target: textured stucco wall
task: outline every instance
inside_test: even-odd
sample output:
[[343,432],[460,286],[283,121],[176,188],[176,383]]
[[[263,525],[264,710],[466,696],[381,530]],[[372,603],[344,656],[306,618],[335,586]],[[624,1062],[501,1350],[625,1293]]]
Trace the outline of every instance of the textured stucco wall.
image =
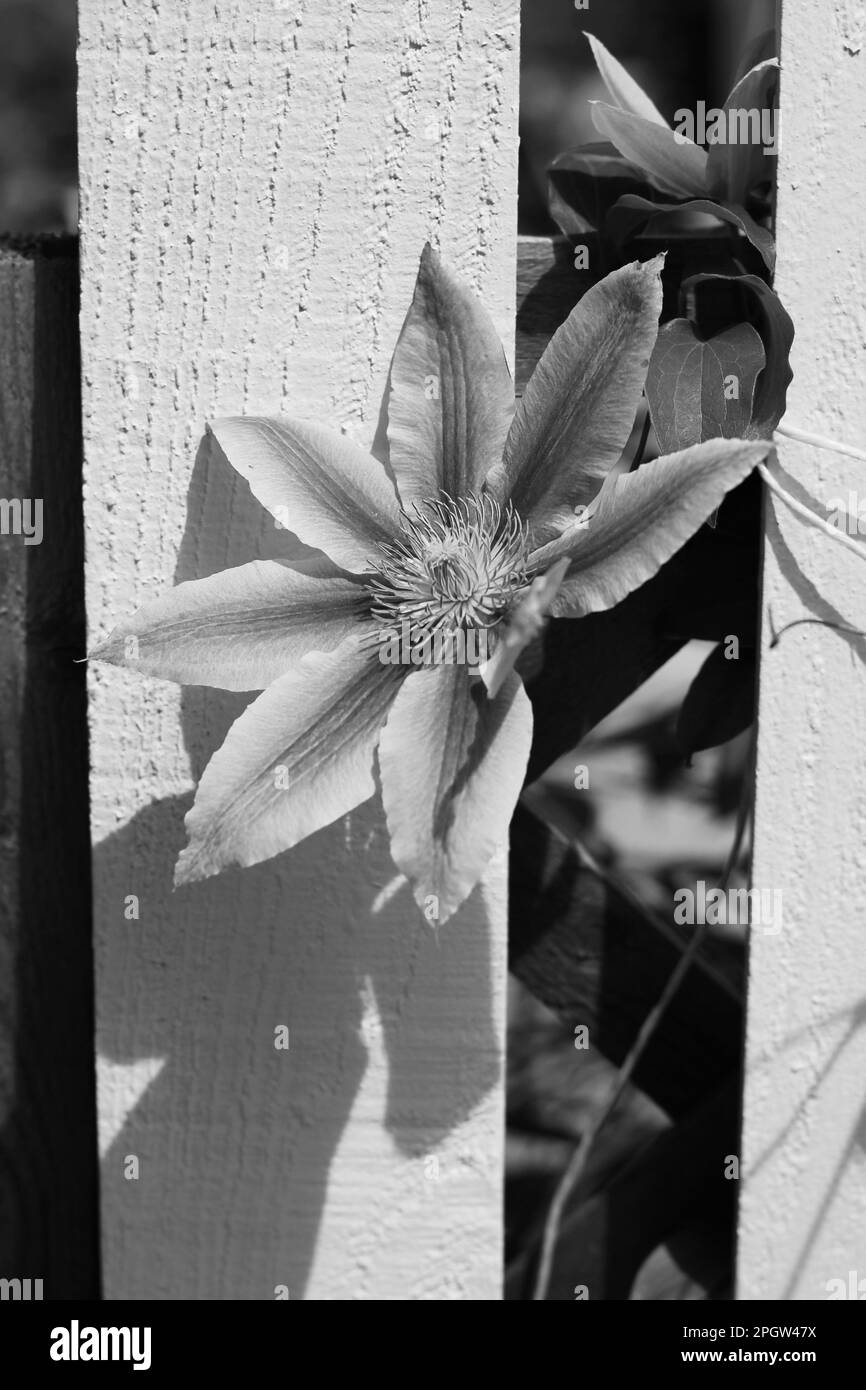
[[[95,668],[90,673],[105,1294],[109,1298],[271,1299],[280,1284],[296,1299],[475,1299],[500,1297],[505,908],[502,861],[466,909],[434,938],[395,879],[378,815],[367,807],[276,862],[171,893],[171,875],[194,777],[239,701]],[[375,430],[393,343],[409,301],[418,257],[428,235],[484,296],[507,342],[513,332],[516,231],[518,0],[81,0],[81,135],[84,281],[83,324],[90,641],[163,585],[272,552],[281,542],[245,489],[196,452],[206,419],[223,413],[290,411],[320,417],[369,444]],[[274,1051],[274,1027],[290,1026],[290,1052]],[[124,898],[139,896],[140,920],[124,920]],[[126,1156],[139,1158],[138,1180],[124,1178]]]
[[[768,517],[764,580],[754,885],[783,891],[784,924],[777,936],[754,930],[750,969],[738,1298],[825,1299],[830,1280],[866,1279],[866,714],[866,640],[809,624],[790,630],[770,649],[771,632],[804,617],[866,628],[866,569],[860,561],[773,502]],[[796,324],[788,421],[863,448],[866,437],[866,249],[862,223],[862,191],[866,183],[866,10],[861,0],[784,0],[781,151],[779,168],[778,289]],[[866,505],[866,464],[786,441],[779,457],[792,491],[826,517],[833,500],[855,492]]]

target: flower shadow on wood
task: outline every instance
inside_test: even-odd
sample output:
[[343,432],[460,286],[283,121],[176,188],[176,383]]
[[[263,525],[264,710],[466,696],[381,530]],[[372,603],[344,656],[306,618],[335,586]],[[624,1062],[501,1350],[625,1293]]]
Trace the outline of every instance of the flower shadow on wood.
[[[364,1283],[353,1252],[362,1249],[368,1270],[387,1249],[387,1208],[398,1190],[411,1222],[417,1204],[420,1232],[430,1194],[423,1158],[482,1105],[501,1074],[492,1004],[490,944],[475,901],[437,935],[421,916],[390,861],[379,807],[371,802],[275,860],[172,891],[174,860],[185,839],[181,820],[192,799],[186,794],[151,805],[97,847],[98,945],[103,981],[98,1050],[112,1063],[167,1059],[113,1138],[103,1163],[103,1188],[123,1184],[108,1204],[121,1222],[106,1252],[106,1275],[116,1297],[272,1299],[277,1285],[287,1285],[291,1299],[304,1296],[316,1251],[323,1209],[331,1184],[343,1189],[345,1269],[328,1267],[329,1287],[317,1283],[315,1297],[357,1297]],[[196,578],[250,559],[298,553],[292,537],[280,531],[205,439],[196,459],[176,580]],[[200,687],[183,689],[183,735],[195,778],[249,697]],[[333,1167],[349,1116],[371,1129],[369,1143]],[[134,892],[140,900],[140,920],[124,920],[124,899]],[[124,1179],[124,1157],[139,1156],[139,1181]],[[452,1183],[436,1199],[459,1204],[461,1183]],[[289,1028],[289,1049],[275,1047],[275,1029]],[[405,1162],[396,1190],[392,1163]]]

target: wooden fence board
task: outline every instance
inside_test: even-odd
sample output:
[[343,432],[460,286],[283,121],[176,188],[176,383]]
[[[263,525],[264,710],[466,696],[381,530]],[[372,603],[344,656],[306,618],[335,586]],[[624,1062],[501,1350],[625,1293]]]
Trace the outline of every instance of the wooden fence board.
[[[767,509],[753,887],[781,894],[781,930],[753,927],[750,954],[738,1298],[822,1300],[866,1278],[866,1027],[866,890],[863,830],[866,823],[866,639],[816,625],[814,620],[864,628],[864,568],[860,561],[772,500]],[[778,290],[796,325],[787,421],[863,449],[866,426],[864,303],[866,260],[858,199],[842,191],[861,188],[866,180],[863,104],[864,24],[860,0],[843,0],[820,14],[809,0],[785,0],[782,13],[781,148],[778,175]],[[825,518],[854,498],[866,496],[864,463],[786,440],[778,459],[791,491]]]
[[[238,701],[93,670],[91,705],[105,1296],[214,1299],[304,1298],[499,1298],[501,1285],[502,1068],[505,954],[504,865],[437,941],[396,882],[378,817],[366,807],[280,861],[170,893],[171,874],[194,776],[219,740]],[[449,261],[483,294],[507,343],[514,340],[518,0],[393,5],[389,0],[221,0],[142,8],[111,0],[82,0],[80,61],[88,613],[93,637],[164,584],[267,553],[279,540],[249,499],[197,446],[206,420],[225,413],[295,411],[327,420],[368,444],[375,430],[389,363],[424,241],[432,235]],[[290,1026],[290,1051],[274,1051],[274,1026]],[[129,895],[140,901],[140,920],[124,920]]]

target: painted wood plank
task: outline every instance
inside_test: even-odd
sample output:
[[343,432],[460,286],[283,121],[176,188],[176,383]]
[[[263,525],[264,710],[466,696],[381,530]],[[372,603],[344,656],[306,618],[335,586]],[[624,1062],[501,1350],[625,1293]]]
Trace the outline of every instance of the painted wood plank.
[[[763,626],[753,885],[782,895],[782,930],[753,926],[750,962],[738,1289],[739,1299],[824,1299],[866,1276],[866,1115],[863,1078],[866,1073],[866,867],[862,842],[866,813],[866,646],[863,639],[813,624],[814,618],[864,628],[864,565],[773,501],[767,511],[763,590]],[[810,0],[785,0],[783,7],[777,288],[796,325],[788,421],[862,448],[866,430],[864,303],[866,259],[858,200],[844,193],[866,182],[865,94],[866,32],[862,0],[842,0],[819,17]],[[786,441],[778,458],[793,493],[827,518],[835,499],[866,495],[864,463]],[[786,631],[773,646],[773,635],[804,618],[810,622]]]
[[0,739],[3,748],[0,799],[0,1278],[30,1280],[31,1296],[49,1299],[84,1299],[98,1296],[96,1132],[92,1023],[93,997],[90,904],[85,683],[83,666],[73,664],[84,651],[80,409],[78,357],[78,261],[76,244],[66,239],[28,245],[0,245]]
[[[92,670],[90,686],[105,1296],[111,1299],[473,1299],[501,1297],[502,1070],[505,962],[505,862],[436,940],[395,877],[378,812],[370,805],[273,863],[171,893],[171,874],[194,779],[225,730],[238,699]],[[427,237],[484,297],[506,342],[513,348],[516,223],[518,0],[392,4],[390,0],[193,0],[139,7],[112,0],[82,0],[80,110],[83,201],[83,325],[89,624],[92,638],[166,583],[278,551],[281,537],[199,443],[206,420],[222,413],[294,411],[325,420],[368,445],[375,434],[391,353]],[[274,1050],[274,1028],[289,1027],[290,1050]],[[125,920],[125,900],[136,898],[139,920]]]

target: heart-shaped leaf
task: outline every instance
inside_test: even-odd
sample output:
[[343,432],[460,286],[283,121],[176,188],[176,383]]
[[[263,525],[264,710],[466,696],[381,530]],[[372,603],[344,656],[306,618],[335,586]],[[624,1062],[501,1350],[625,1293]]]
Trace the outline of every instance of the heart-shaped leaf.
[[645,389],[652,421],[662,454],[672,453],[713,438],[743,438],[751,418],[756,379],[766,360],[760,335],[749,323],[736,324],[704,340],[689,319],[679,318],[662,327],[650,363]]
[[704,274],[691,277],[683,282],[681,289],[683,302],[694,292],[699,295],[702,289],[715,284],[745,294],[749,303],[750,319],[762,339],[766,361],[756,385],[751,419],[743,435],[750,438],[770,438],[785,412],[787,389],[793,377],[789,359],[795,331],[793,322],[776,293],[758,276],[748,275],[735,277]]

